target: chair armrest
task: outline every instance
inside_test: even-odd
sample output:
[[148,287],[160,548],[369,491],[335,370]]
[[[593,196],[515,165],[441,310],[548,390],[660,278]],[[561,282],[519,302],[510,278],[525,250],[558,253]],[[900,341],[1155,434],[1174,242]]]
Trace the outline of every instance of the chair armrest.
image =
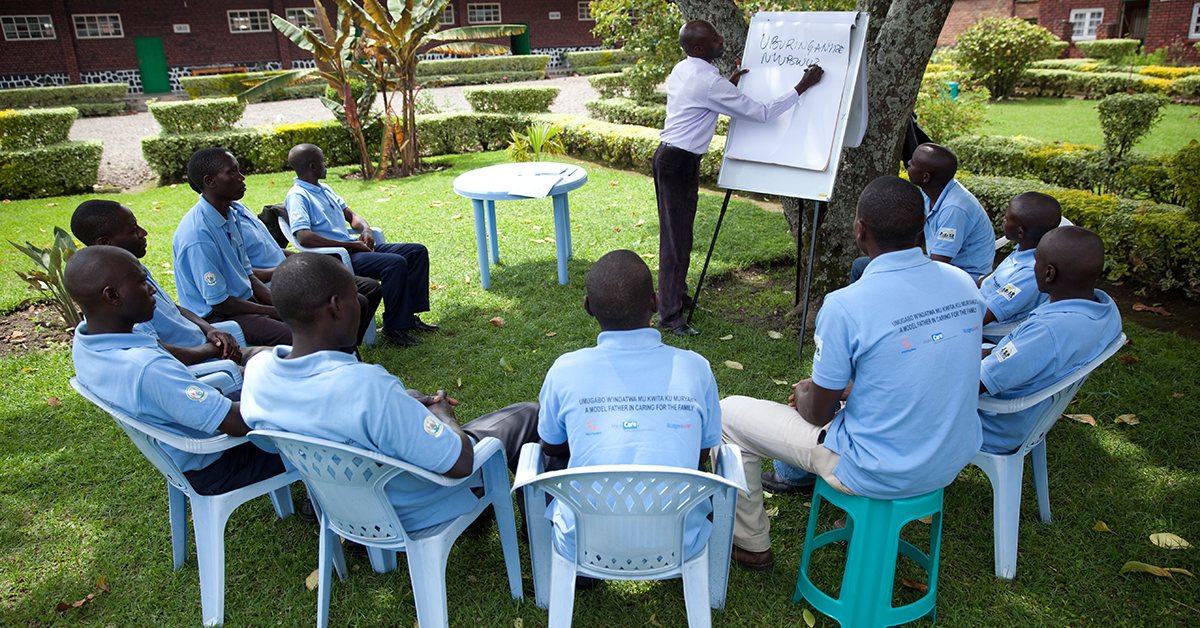
[[242,383],[242,376],[238,365],[230,360],[215,360],[186,367],[188,371],[200,381],[221,391],[223,395],[227,396],[236,391],[240,390]]
[[[382,244],[386,243],[386,239],[382,230],[376,227],[371,227],[371,229],[374,239],[375,244]],[[361,235],[361,232],[351,229],[350,233],[356,236]]]
[[297,246],[298,250],[304,252],[308,252],[326,255],[335,255],[339,257],[343,264],[352,269],[349,250],[339,247],[303,247]]
[[513,484],[513,491],[535,480],[544,470],[544,458],[541,445],[537,443],[527,443],[522,446]]
[[717,450],[718,454],[714,466],[715,474],[736,485],[738,489],[744,492],[748,491],[744,468],[742,464],[740,448],[734,444],[728,443],[720,446]]
[[1048,386],[1037,392],[1027,396],[1013,399],[999,399],[986,394],[980,394],[978,402],[979,410],[1003,414],[1011,414],[1033,406],[1041,402],[1089,375],[1096,368],[1114,354],[1125,344],[1126,338],[1125,334],[1121,333],[1093,360],[1073,373],[1053,384]]

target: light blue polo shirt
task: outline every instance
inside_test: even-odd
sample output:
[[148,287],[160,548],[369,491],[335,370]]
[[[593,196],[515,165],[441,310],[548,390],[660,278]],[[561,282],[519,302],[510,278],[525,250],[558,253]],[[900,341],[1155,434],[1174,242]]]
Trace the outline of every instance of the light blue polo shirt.
[[[539,397],[539,436],[549,444],[570,443],[569,469],[595,465],[628,464],[663,465],[695,470],[701,451],[721,444],[720,396],[708,361],[699,354],[662,344],[659,330],[645,329],[601,332],[596,345],[559,356],[547,373]],[[711,531],[711,504],[703,504],[688,514],[685,532],[685,553],[688,558],[706,544]],[[556,545],[563,556],[575,556],[573,513],[552,503],[546,514],[554,523]]]
[[252,268],[272,269],[279,265],[285,258],[283,251],[270,233],[265,224],[246,207],[238,203],[232,208],[236,210],[236,219],[242,234],[248,260]]
[[[1025,321],[997,344],[995,349],[982,363],[981,380],[990,395],[1002,399],[1014,399],[1034,393],[1062,380],[1096,358],[1123,331],[1118,307],[1106,293],[1095,289],[1095,300],[1069,299],[1048,303],[1035,309]],[[979,410],[983,431],[983,451],[993,453],[1010,453],[1020,446],[1052,399],[1047,399],[1032,407],[1011,415],[1000,415]]]
[[1038,290],[1034,268],[1034,248],[1026,251],[1018,249],[1005,258],[992,274],[984,278],[980,286],[980,294],[987,307],[994,315],[997,323],[1007,323],[1020,320],[1035,308],[1049,301],[1049,295]]
[[347,205],[343,199],[332,191],[328,185],[319,182],[315,186],[294,177],[294,185],[287,194],[285,200],[285,207],[288,214],[290,230],[294,233],[305,228],[319,235],[338,241],[351,241],[356,238],[351,237],[347,229],[344,211]]
[[[334,351],[322,351],[289,361],[290,346],[276,346],[271,353],[264,352],[251,359],[245,369],[240,408],[247,425],[254,429],[274,429],[313,436],[375,451],[443,475],[451,469],[460,456],[462,444],[458,435],[405,392],[404,386],[381,366],[361,363],[352,355]],[[406,473],[389,480],[386,492],[407,532],[442,523],[470,511],[478,501],[466,483],[448,487],[430,483]]]
[[156,306],[153,318],[149,321],[134,325],[134,332],[151,336],[166,344],[183,347],[195,347],[207,342],[207,338],[200,328],[181,314],[175,302],[165,290],[157,283],[148,269],[143,265],[149,282],[154,286],[157,291],[155,295]]
[[[111,406],[132,417],[183,436],[204,438],[215,435],[233,403],[217,390],[197,380],[152,337],[137,333],[88,335],[86,320],[75,329],[72,355],[77,377],[84,386]],[[191,471],[204,468],[216,461],[222,453],[191,454],[163,444],[164,449],[183,471]]]
[[855,385],[843,409],[830,424],[823,445],[841,456],[833,474],[856,494],[879,499],[898,499],[920,495],[947,486],[980,449],[981,430],[977,412],[979,362],[983,308],[976,286],[963,270],[927,259],[918,247],[884,254],[873,259],[858,282],[828,294],[817,318],[812,380],[821,387],[838,391],[853,381]]
[[929,197],[922,192],[925,203],[926,222],[924,229],[927,253],[931,255],[949,256],[951,265],[964,269],[974,280],[990,273],[994,256],[995,233],[988,215],[976,198],[956,180],[952,179],[946,186],[935,205],[931,207]]
[[[249,276],[253,270],[246,255],[243,235],[231,208],[229,219],[224,217],[201,195],[198,202],[182,219],[175,231],[172,244],[176,286],[179,300],[184,307],[202,317],[209,316],[213,307],[231,297],[249,300],[253,295]],[[234,202],[235,207],[242,204]]]

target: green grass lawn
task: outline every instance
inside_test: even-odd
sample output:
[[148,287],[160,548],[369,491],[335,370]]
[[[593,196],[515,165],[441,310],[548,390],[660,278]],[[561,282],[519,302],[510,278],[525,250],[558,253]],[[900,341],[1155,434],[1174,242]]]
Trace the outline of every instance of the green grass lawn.
[[[971,466],[947,489],[938,596],[939,626],[1187,626],[1200,624],[1200,582],[1179,574],[1175,582],[1145,574],[1118,573],[1127,560],[1200,571],[1197,550],[1167,551],[1149,543],[1149,534],[1168,531],[1200,543],[1200,468],[1195,342],[1126,324],[1132,365],[1113,359],[1095,372],[1069,411],[1094,415],[1097,426],[1064,420],[1048,443],[1053,526],[1039,523],[1031,480],[1024,489],[1017,578],[1010,582],[993,577],[990,487],[983,473]],[[165,483],[110,419],[71,391],[69,350],[56,346],[0,361],[0,626],[180,626],[200,624],[198,577],[194,558],[172,572]],[[433,311],[425,319],[443,326],[422,345],[404,350],[386,346],[364,351],[364,360],[382,364],[413,388],[450,390],[465,421],[512,402],[536,399],[545,371],[559,354],[593,344],[598,328],[582,309],[583,281],[592,261],[613,248],[632,248],[655,266],[658,230],[650,179],[585,163],[590,183],[571,194],[574,252],[568,285],[557,284],[550,201],[538,200],[498,204],[501,264],[493,266],[493,289],[480,290],[469,201],[455,197],[450,184],[456,175],[503,159],[492,153],[445,158],[454,167],[440,173],[380,184],[331,180],[331,185],[393,241],[422,241],[431,250]],[[783,317],[792,307],[793,248],[783,217],[746,202],[733,202],[714,259],[719,278],[705,291],[704,304],[714,312],[696,314],[700,337],[665,342],[697,351],[711,361],[722,395],[744,394],[784,401],[791,390],[785,383],[808,375],[811,354],[797,360],[795,320]],[[294,518],[277,521],[267,499],[247,503],[232,516],[227,531],[226,623],[231,626],[305,626],[314,623],[317,595],[303,584],[316,565],[317,531]],[[809,509],[806,496],[771,496],[776,570],[762,574],[731,570],[727,609],[713,614],[714,626],[799,626],[806,607],[790,603]],[[528,554],[522,547],[526,600],[509,600],[498,537],[493,530],[481,539],[461,539],[451,553],[447,576],[451,626],[545,626],[548,615],[533,605]],[[576,596],[575,626],[685,626],[681,584],[667,583],[607,583]],[[333,585],[332,625],[412,627],[415,617],[407,568],[375,575],[366,560],[350,559],[351,577]],[[147,265],[169,287],[169,233],[195,197],[182,186],[121,196],[152,235]],[[66,224],[79,197],[6,203],[0,222],[3,237],[45,243],[50,237],[39,229]],[[291,177],[278,174],[249,177],[246,203],[253,208],[281,200]],[[0,261],[0,305],[8,308],[27,296],[10,270],[26,268],[20,257],[6,252]],[[720,206],[720,195],[703,193],[696,240],[707,243]],[[113,590],[61,616],[53,611],[56,602],[83,600],[103,574]],[[1116,416],[1135,412],[1140,425],[1116,425]],[[898,578],[924,579],[902,561]],[[692,275],[698,274],[705,247],[697,246]],[[912,539],[928,538],[928,531],[913,523]],[[1102,519],[1113,534],[1092,529]],[[498,315],[506,321],[501,328],[487,322]],[[817,626],[836,625],[818,614]]]
[[[977,131],[982,134],[1011,136],[1022,135],[1048,141],[1055,141],[1102,146],[1103,134],[1099,125],[1096,107],[1099,101],[1068,98],[1033,98],[1025,101],[1012,101],[989,104],[986,116],[987,122]],[[1200,107],[1172,103],[1165,106],[1163,119],[1133,149],[1150,154],[1174,153],[1194,139],[1200,139]]]

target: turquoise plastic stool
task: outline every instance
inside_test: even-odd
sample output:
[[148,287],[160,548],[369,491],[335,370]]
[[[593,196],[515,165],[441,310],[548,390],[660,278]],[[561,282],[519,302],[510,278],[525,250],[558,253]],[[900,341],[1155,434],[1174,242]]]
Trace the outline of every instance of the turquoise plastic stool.
[[[943,489],[915,497],[896,500],[883,500],[847,495],[832,488],[823,479],[817,478],[793,603],[806,600],[820,612],[836,620],[845,628],[870,628],[899,625],[926,616],[933,622],[936,618],[936,593],[943,501]],[[835,599],[820,591],[808,578],[811,553],[824,545],[844,540],[849,542],[839,599]],[[928,592],[918,600],[900,607],[891,606],[898,551],[911,559],[928,572]],[[899,537],[900,531],[906,523],[932,515],[930,556]],[[823,499],[847,512],[845,527],[814,536],[818,514]]]

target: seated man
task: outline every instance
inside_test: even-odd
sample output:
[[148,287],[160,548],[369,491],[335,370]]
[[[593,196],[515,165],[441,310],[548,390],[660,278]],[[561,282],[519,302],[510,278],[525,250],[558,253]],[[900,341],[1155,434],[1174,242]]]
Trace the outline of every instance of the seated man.
[[[424,245],[391,243],[375,245],[370,225],[326,185],[320,182],[326,175],[325,159],[320,148],[311,144],[300,144],[290,149],[288,161],[296,173],[295,184],[288,192],[285,201],[290,228],[301,246],[313,248],[330,246],[343,248],[350,252],[352,264],[357,274],[377,279],[382,283],[385,308],[381,336],[398,346],[413,346],[423,342],[411,334],[411,330],[434,331],[438,326],[424,323],[415,313],[429,311],[429,253]],[[356,239],[347,233],[346,222],[362,234]]]
[[[548,456],[569,457],[569,468],[609,464],[653,464],[695,469],[701,467],[709,449],[720,444],[721,412],[716,384],[707,360],[697,353],[662,344],[660,332],[649,326],[658,304],[649,268],[638,255],[625,249],[608,253],[595,263],[587,276],[584,309],[599,322],[601,330],[596,346],[561,355],[548,371],[539,398],[541,406],[538,431]],[[710,504],[693,509],[687,520],[685,551],[688,558],[706,544],[711,531]],[[563,556],[575,556],[573,514],[552,504],[546,515],[553,521],[556,547]],[[596,398],[633,396],[657,400],[657,409],[618,410]]]
[[[1032,394],[1063,379],[1097,357],[1122,331],[1119,309],[1109,296],[1095,287],[1104,265],[1104,244],[1100,237],[1090,230],[1071,225],[1049,230],[1035,250],[1035,272],[1037,289],[1049,295],[1049,302],[1033,310],[1029,317],[992,349],[986,350],[982,364],[980,392],[1002,399],[1012,399]],[[983,433],[982,452],[1010,453],[1020,446],[1051,399],[1015,414],[1003,416],[979,410]]]
[[262,345],[291,344],[291,334],[275,312],[270,291],[253,272],[245,251],[244,237],[232,209],[244,195],[246,187],[235,156],[221,148],[214,147],[197,150],[190,158],[188,168],[189,185],[201,195],[197,203],[182,219],[175,232],[172,245],[177,293],[182,305],[211,322],[234,320],[241,326],[248,343]]
[[982,306],[976,286],[962,270],[926,259],[916,244],[924,221],[920,191],[899,177],[883,176],[869,183],[859,198],[855,226],[856,243],[871,259],[860,281],[828,294],[817,318],[812,378],[795,384],[794,407],[772,401],[734,396],[722,400],[722,440],[741,446],[749,494],[738,501],[732,558],[744,568],[762,570],[774,565],[769,536],[769,521],[763,506],[760,455],[775,458],[821,476],[835,490],[877,499],[898,499],[919,495],[947,486],[978,451],[981,438],[977,407],[977,367],[981,334]]
[[987,308],[983,321],[985,325],[993,322],[1006,323],[1021,320],[1035,308],[1046,302],[1046,295],[1038,291],[1033,271],[1035,250],[1044,234],[1059,226],[1061,219],[1061,208],[1057,200],[1050,196],[1039,192],[1026,192],[1015,197],[1010,201],[1004,217],[1003,226],[1005,238],[1017,244],[1017,248],[992,273],[981,280],[980,291]]
[[[280,248],[264,223],[241,203],[232,204],[231,212],[242,234],[247,256],[254,274],[265,284],[271,283],[274,270],[286,257],[294,252]],[[378,281],[365,277],[355,276],[355,282],[358,293],[361,317],[356,346],[361,345],[370,323],[374,317],[383,294],[381,285]]]
[[[115,408],[135,418],[187,437],[206,437],[222,432],[231,436],[243,436],[249,431],[241,416],[239,403],[223,397],[219,391],[197,380],[151,336],[133,333],[134,326],[151,320],[154,315],[156,290],[144,268],[131,253],[115,246],[89,246],[72,255],[66,264],[64,282],[68,294],[79,304],[86,320],[76,328],[72,353],[76,374],[82,384],[105,399]],[[197,493],[208,495],[223,493],[275,476],[285,471],[281,458],[247,443],[218,453],[192,454],[164,445],[167,454],[178,464]]]
[[[212,325],[189,310],[178,305],[156,282],[147,268],[143,265],[147,280],[155,289],[156,308],[152,319],[134,326],[134,331],[155,337],[169,353],[185,365],[192,365],[215,359],[229,359],[242,365],[261,348],[240,348],[232,335]],[[86,246],[105,245],[120,247],[140,259],[145,257],[147,250],[147,234],[129,208],[114,201],[104,200],[88,200],[78,206],[71,219],[71,230],[75,237]],[[237,325],[231,322],[218,325]]]
[[[433,398],[408,390],[381,366],[362,363],[340,349],[353,341],[360,321],[353,277],[337,259],[313,253],[298,253],[288,257],[275,271],[273,282],[276,306],[293,333],[295,346],[279,346],[248,365],[241,394],[247,424],[254,429],[276,429],[332,440],[379,452],[455,479],[472,474],[473,443],[490,435],[504,443],[510,469],[515,469],[522,444],[536,441],[537,403],[514,404],[460,426],[452,408],[459,403],[439,390]],[[388,482],[387,493],[408,532],[451,520],[473,509],[478,499],[465,483],[454,486],[429,485],[406,474]]]
[[961,268],[977,280],[990,272],[994,255],[995,236],[990,218],[976,198],[954,178],[957,171],[957,159],[953,152],[937,144],[925,143],[917,148],[907,170],[909,180],[920,187],[924,199],[926,220],[923,231],[926,250],[931,259]]

